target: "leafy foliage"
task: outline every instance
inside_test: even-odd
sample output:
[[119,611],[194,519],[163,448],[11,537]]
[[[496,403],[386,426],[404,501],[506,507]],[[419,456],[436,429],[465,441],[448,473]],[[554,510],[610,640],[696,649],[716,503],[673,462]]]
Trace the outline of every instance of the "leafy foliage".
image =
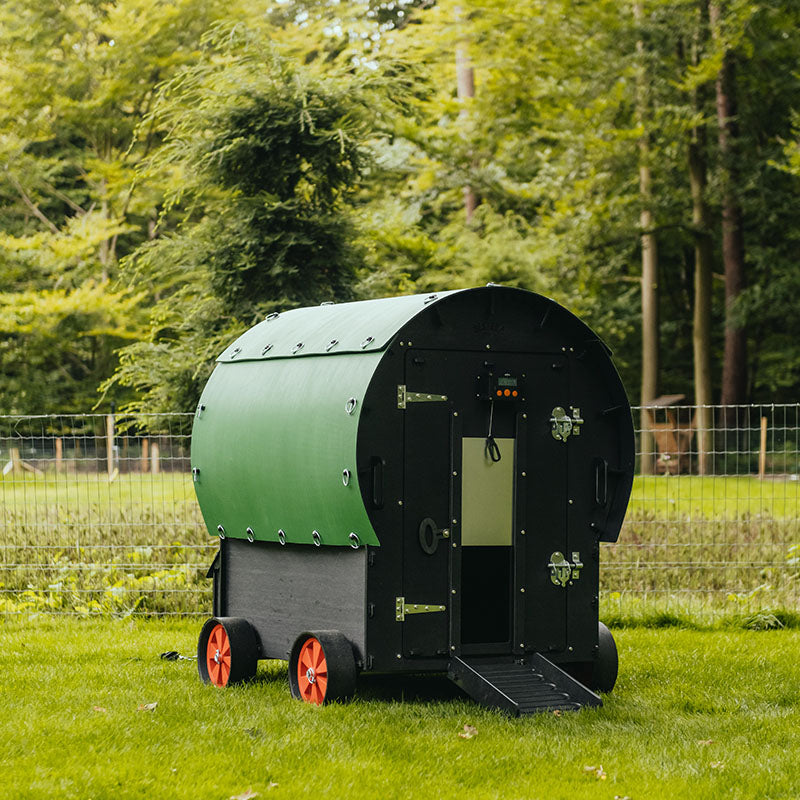
[[352,298],[357,266],[362,262],[352,207],[359,182],[373,160],[367,145],[379,128],[371,118],[380,107],[392,107],[376,90],[386,91],[381,75],[331,75],[321,78],[301,73],[272,47],[240,28],[219,28],[206,37],[203,60],[165,85],[152,116],[171,131],[164,145],[151,163],[152,170],[170,170],[180,176],[167,199],[168,206],[182,210],[183,217],[177,229],[142,247],[124,265],[135,286],[150,282],[159,299],[152,311],[148,341],[123,349],[121,365],[113,382],[137,388],[140,404],[157,410],[190,409],[207,372],[212,351],[271,309]]

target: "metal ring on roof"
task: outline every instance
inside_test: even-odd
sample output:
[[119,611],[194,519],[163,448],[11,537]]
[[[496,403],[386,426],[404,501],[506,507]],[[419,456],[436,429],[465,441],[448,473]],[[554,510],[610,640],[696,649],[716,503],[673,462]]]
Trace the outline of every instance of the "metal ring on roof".
[[334,301],[324,301],[320,303],[320,306],[331,306],[335,304]]
[[374,340],[374,336],[368,336],[361,344],[361,348],[363,349],[370,345]]
[[425,304],[427,304],[434,301],[438,298],[438,294],[432,294],[425,298],[424,303]]
[[326,347],[326,352],[328,352],[334,348],[339,342],[340,341],[336,339],[332,339],[328,344]]
[[262,355],[264,355],[270,351],[273,346],[270,342],[269,344],[265,345],[262,350]]
[[312,530],[312,538],[315,546],[319,547],[322,543],[322,539],[320,533],[316,530]]
[[247,527],[246,532],[248,541],[252,543],[253,541],[254,543],[254,532],[252,528],[251,527]]
[[345,405],[345,410],[348,415],[352,415],[356,408],[358,400],[354,397],[350,397],[347,401]]
[[299,342],[294,345],[292,352],[294,354],[300,351],[304,347],[304,343],[303,342]]
[[360,541],[358,536],[355,532],[351,532],[348,537],[351,543],[350,546],[354,549],[358,549],[360,545]]
[[220,539],[223,540],[226,538],[225,530],[223,526],[221,524],[217,526],[217,528],[218,534]]
[[342,481],[344,486],[348,486],[351,478],[351,473],[349,469],[345,468],[342,472]]
[[240,353],[242,348],[240,347],[235,347],[231,352],[230,358],[234,358]]
[[280,316],[280,312],[272,312],[266,316],[265,321],[272,321],[276,319]]
[[278,539],[281,545],[285,545],[286,543],[286,537],[285,533],[282,529],[278,529]]

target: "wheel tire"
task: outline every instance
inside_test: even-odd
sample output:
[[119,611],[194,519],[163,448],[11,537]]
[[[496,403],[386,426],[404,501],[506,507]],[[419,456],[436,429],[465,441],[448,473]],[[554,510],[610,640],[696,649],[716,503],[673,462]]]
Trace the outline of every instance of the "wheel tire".
[[356,665],[352,646],[349,640],[341,633],[336,631],[303,632],[295,641],[290,655],[289,668],[289,680],[291,693],[293,697],[315,705],[320,705],[347,699],[354,694],[356,686]]
[[618,674],[618,654],[615,642],[612,634],[604,623],[598,622],[598,653],[594,663],[591,688],[601,692],[611,692],[616,682]]
[[258,642],[254,629],[245,619],[226,617],[210,618],[204,625],[199,636],[197,656],[198,671],[202,681],[220,687],[243,683],[252,679],[256,673],[259,650]]

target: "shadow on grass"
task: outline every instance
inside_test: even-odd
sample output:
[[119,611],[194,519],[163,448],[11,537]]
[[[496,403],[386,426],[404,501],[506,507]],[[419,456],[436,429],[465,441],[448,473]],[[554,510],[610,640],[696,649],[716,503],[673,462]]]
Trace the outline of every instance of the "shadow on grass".
[[413,674],[398,674],[363,674],[358,677],[357,696],[362,699],[383,702],[425,703],[434,702],[447,702],[466,698],[465,694],[443,673]]
[[[444,702],[466,698],[465,694],[443,673],[409,674],[379,674],[370,673],[358,675],[356,697],[360,699],[388,703],[394,702],[415,703]],[[288,693],[288,663],[283,660],[261,661],[258,673],[252,682],[256,684],[285,686]]]

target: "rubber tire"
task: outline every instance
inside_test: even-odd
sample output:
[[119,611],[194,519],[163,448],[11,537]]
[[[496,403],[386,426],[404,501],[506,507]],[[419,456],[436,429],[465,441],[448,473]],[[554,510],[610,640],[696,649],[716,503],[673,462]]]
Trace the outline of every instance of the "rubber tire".
[[592,674],[591,689],[606,693],[612,691],[616,682],[618,674],[618,654],[614,638],[607,626],[603,622],[598,622],[598,643],[599,647]]
[[197,661],[199,676],[202,681],[213,685],[206,662],[208,641],[212,631],[218,625],[222,625],[229,640],[231,651],[231,669],[226,686],[245,683],[255,678],[260,651],[256,633],[248,621],[242,618],[224,617],[215,617],[205,621],[198,640]]
[[290,654],[288,675],[291,694],[295,699],[303,700],[298,680],[297,668],[300,651],[309,638],[316,638],[322,647],[327,665],[327,685],[322,704],[345,701],[355,695],[357,672],[355,657],[351,642],[339,631],[329,630],[327,631],[308,631],[300,634],[295,641]]

